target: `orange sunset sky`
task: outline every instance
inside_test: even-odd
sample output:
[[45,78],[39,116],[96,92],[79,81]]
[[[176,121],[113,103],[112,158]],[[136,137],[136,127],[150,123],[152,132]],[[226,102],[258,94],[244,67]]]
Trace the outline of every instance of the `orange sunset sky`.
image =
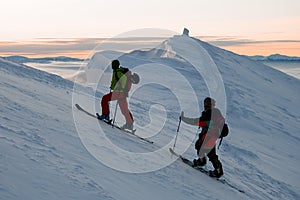
[[136,0],[104,0],[87,0],[83,1],[77,0],[10,0],[1,3],[0,12],[0,22],[1,26],[0,37],[0,56],[21,55],[29,57],[58,56],[62,55],[83,58],[87,57],[95,47],[106,39],[114,37],[122,33],[143,28],[154,28],[170,30],[180,34],[185,26],[190,30],[190,35],[217,46],[243,55],[268,55],[278,53],[293,56],[300,56],[300,0],[254,0],[250,1],[228,0],[224,1],[216,0],[167,0],[163,1],[159,0],[144,1]]

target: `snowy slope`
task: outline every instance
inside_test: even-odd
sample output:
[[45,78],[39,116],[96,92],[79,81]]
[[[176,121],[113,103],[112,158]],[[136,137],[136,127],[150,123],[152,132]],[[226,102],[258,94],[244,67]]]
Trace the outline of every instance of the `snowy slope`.
[[[73,107],[74,103],[79,103],[91,112],[99,111],[99,98],[109,89],[101,85],[97,87],[98,92],[76,85],[74,92],[72,82],[28,67],[0,59],[1,114],[0,119],[0,199],[159,199],[299,199],[300,195],[298,166],[299,162],[299,132],[300,112],[299,101],[300,81],[259,63],[186,36],[174,36],[159,46],[160,50],[136,51],[119,57],[123,66],[130,66],[143,77],[140,88],[135,85],[130,100],[130,108],[134,115],[138,134],[154,141],[154,145],[149,144],[104,125]],[[195,106],[196,101],[202,102],[203,98],[211,93],[225,97],[226,103],[217,102],[226,116],[231,131],[218,152],[223,163],[225,173],[224,178],[247,192],[242,194],[190,168],[171,156],[167,149],[173,145],[180,111],[184,110],[187,115],[196,117],[202,108]],[[193,159],[195,155],[192,143],[198,128],[181,124],[176,149],[183,152],[186,157]],[[196,63],[214,65],[220,73],[224,86],[214,88],[214,82],[200,77],[197,71],[190,66]],[[117,123],[122,123],[123,118],[118,114]],[[203,66],[201,74],[209,73]],[[193,63],[186,63],[186,58],[192,59]],[[155,77],[157,82],[153,83],[151,77]],[[212,60],[207,59],[207,54],[211,55]],[[163,68],[163,73],[156,73]]]
[[[1,178],[0,187],[0,199],[172,199],[176,198],[183,199],[187,198],[198,199],[199,194],[194,186],[198,182],[192,169],[186,168],[181,172],[179,167],[184,167],[179,163],[155,172],[142,174],[134,174],[119,172],[104,165],[95,159],[86,151],[79,138],[73,122],[72,113],[71,91],[72,87],[69,82],[55,76],[29,68],[1,60],[1,138],[0,174]],[[203,186],[203,191],[207,192],[204,198],[210,196],[217,198],[224,193],[239,199],[240,195],[235,192],[203,175],[197,177],[206,180],[197,187]],[[105,128],[112,133],[112,140],[122,142],[124,146],[131,145],[135,150],[155,147],[145,147],[145,143],[111,130],[111,126]],[[82,114],[82,119],[90,129],[92,133],[100,130],[93,128],[94,119]],[[206,184],[216,186],[219,192],[214,194],[210,194],[210,189]],[[165,152],[163,156],[170,157],[169,153]]]

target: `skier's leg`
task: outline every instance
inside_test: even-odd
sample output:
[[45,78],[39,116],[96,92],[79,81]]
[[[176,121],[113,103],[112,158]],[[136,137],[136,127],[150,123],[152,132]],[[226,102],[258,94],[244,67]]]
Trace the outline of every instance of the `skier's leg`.
[[118,100],[119,102],[120,109],[125,118],[126,122],[126,124],[131,124],[129,125],[133,124],[133,118],[131,113],[128,108],[128,105],[126,97],[123,98]]
[[196,142],[195,144],[195,148],[197,151],[198,159],[194,159],[193,162],[194,166],[205,166],[206,164],[206,160],[205,153],[201,148],[203,142],[200,137]]
[[101,103],[102,111],[102,115],[109,115],[110,112],[109,107],[109,101],[111,101],[112,97],[112,92],[111,92],[107,94],[102,97]]
[[218,178],[223,175],[223,172],[222,165],[216,153],[216,150],[215,145],[207,155],[212,164],[215,169],[215,170],[210,172],[210,175],[215,177],[219,177]]

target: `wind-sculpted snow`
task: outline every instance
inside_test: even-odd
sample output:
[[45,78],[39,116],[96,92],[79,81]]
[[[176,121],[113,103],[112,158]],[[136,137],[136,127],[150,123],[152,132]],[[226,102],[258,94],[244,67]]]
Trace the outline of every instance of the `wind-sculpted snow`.
[[[100,97],[109,90],[107,80],[103,80],[104,85],[97,85],[97,91],[77,84],[73,92],[73,83],[58,76],[0,59],[0,199],[102,199],[106,200],[159,199],[271,199],[300,199],[300,194],[298,168],[300,159],[299,154],[300,92],[300,81],[271,68],[242,56],[220,49],[198,40],[184,36],[176,36],[169,39],[158,48],[147,51],[135,51],[119,57],[122,65],[127,66],[141,74],[144,82],[134,87],[129,99],[130,107],[135,119],[136,133],[155,142],[152,145],[104,124],[76,109],[73,104],[78,103],[87,110],[100,112]],[[196,63],[187,63],[183,54],[185,48],[189,54],[188,43],[196,42],[194,48],[202,48],[199,58],[201,60],[205,50],[215,64],[223,84],[218,90],[224,88],[226,117],[230,130],[229,136],[225,138],[218,153],[223,164],[226,180],[245,191],[244,195],[192,169],[161,149],[172,147],[178,123],[178,117],[182,108],[187,116],[194,117],[199,116],[203,99],[211,93],[205,74],[192,67]],[[188,144],[183,156],[191,159],[195,158],[194,143],[198,128],[181,123],[175,150],[181,150]],[[123,172],[107,164],[111,163],[123,169],[132,167],[132,172],[137,162],[146,171],[137,173]],[[187,79],[175,81],[175,85],[165,74],[156,75],[161,67],[174,77]],[[190,99],[191,91],[195,94],[200,108],[196,109]],[[167,162],[171,164],[149,172],[149,168]],[[134,158],[122,157],[124,152],[143,155]],[[122,124],[124,120],[119,112],[115,123]],[[105,154],[105,162],[100,162],[96,157]],[[149,154],[156,152],[156,159],[149,159]],[[83,102],[74,102],[74,96],[78,97]],[[151,76],[157,77],[157,81],[152,83]],[[191,56],[196,57],[196,52],[190,52]],[[201,62],[209,63],[206,57]],[[167,47],[167,51],[163,51],[162,46]],[[217,98],[217,106],[222,105]],[[109,141],[104,145],[99,141]],[[178,99],[178,93],[184,94]],[[111,109],[116,105],[111,102]],[[104,134],[100,134],[100,127]],[[125,161],[129,159],[131,163]]]

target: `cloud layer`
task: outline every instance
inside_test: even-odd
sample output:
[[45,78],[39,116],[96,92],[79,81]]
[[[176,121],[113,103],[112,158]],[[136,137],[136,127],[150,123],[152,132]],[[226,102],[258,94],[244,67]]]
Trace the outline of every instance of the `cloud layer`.
[[[146,37],[144,38],[115,38],[111,39],[105,38],[41,38],[30,41],[0,42],[0,56],[21,55],[31,57],[54,56],[62,56],[60,55],[82,58],[88,58],[100,45],[102,50],[117,49],[120,51],[126,51],[141,47],[141,42],[145,48],[158,44],[165,40],[167,38],[159,37],[152,38],[150,37]],[[214,45],[234,52],[239,54],[252,55],[268,55],[277,53],[294,56],[300,56],[300,55],[296,55],[300,52],[300,40],[257,40],[240,38],[235,36],[197,36],[197,38],[210,43]]]

